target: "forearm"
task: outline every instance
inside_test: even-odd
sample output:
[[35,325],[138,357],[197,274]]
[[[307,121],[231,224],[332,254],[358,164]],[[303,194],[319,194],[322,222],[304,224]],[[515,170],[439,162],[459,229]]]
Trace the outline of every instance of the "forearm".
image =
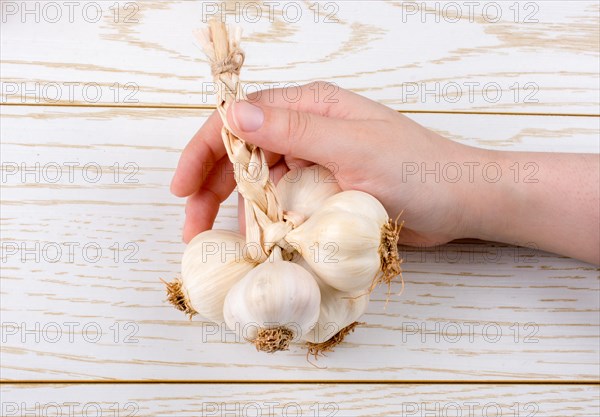
[[537,248],[561,254],[597,264],[600,262],[600,160],[598,155],[582,154],[573,154],[483,151],[487,164],[497,164],[503,172],[495,183],[495,165],[478,183],[474,183],[471,205],[474,209],[472,235],[478,238],[520,245],[532,245]]

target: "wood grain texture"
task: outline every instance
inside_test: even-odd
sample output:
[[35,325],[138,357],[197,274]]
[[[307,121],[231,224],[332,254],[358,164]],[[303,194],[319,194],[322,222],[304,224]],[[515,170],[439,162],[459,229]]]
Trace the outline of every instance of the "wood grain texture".
[[[183,202],[170,195],[167,188],[181,149],[210,112],[168,109],[107,109],[6,106],[2,108],[2,356],[2,380],[12,380],[258,380],[366,380],[597,380],[599,376],[599,269],[574,260],[526,248],[492,244],[456,243],[433,249],[404,248],[406,290],[401,297],[392,297],[386,308],[384,289],[377,290],[362,325],[333,353],[311,365],[301,347],[276,355],[259,354],[223,328],[197,320],[190,322],[165,302],[165,294],[159,279],[177,276],[183,246],[179,236],[184,213]],[[598,126],[592,118],[441,115],[414,115],[424,125],[465,143],[511,150],[597,151]],[[226,200],[217,222],[217,228],[236,229],[236,198]],[[97,167],[102,167],[102,175],[95,181]],[[115,162],[121,167],[115,180]],[[74,166],[71,180],[67,166]],[[124,167],[128,162],[139,171]]]
[[[4,23],[0,25],[2,53],[2,103],[156,105],[212,105],[214,101],[208,67],[191,34],[215,8],[223,10],[228,22],[241,24],[245,31],[244,47],[248,57],[241,77],[249,91],[268,86],[325,79],[398,109],[406,110],[572,114],[599,114],[599,4],[594,1],[570,1],[568,9],[556,1],[516,2],[450,2],[348,1],[316,2],[282,1],[272,8],[263,2],[247,1],[210,2],[172,1],[128,2],[78,2],[71,19],[65,5],[60,8],[60,19],[40,1],[38,13],[23,14],[21,3],[16,2],[17,11],[3,14]],[[96,4],[102,8],[96,23]]]
[[286,415],[320,417],[363,417],[468,416],[511,416],[550,417],[557,416],[586,417],[598,415],[600,395],[598,386],[540,385],[391,385],[316,384],[200,385],[157,384],[143,385],[125,384],[87,385],[54,384],[46,386],[25,385],[1,387],[3,416],[23,415],[25,409],[37,415],[72,415],[76,412],[102,415],[139,417],[166,416],[186,417],[209,416],[277,416]]

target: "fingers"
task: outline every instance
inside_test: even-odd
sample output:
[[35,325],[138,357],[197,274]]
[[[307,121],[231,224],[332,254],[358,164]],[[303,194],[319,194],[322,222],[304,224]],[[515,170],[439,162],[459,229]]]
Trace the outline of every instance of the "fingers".
[[183,151],[175,173],[171,183],[171,192],[175,195],[181,197],[188,196],[197,191],[210,171],[215,165],[226,153],[221,137],[222,122],[219,116],[218,112],[214,111],[190,141]]
[[[202,185],[208,174],[214,167],[218,161],[226,155],[226,151],[222,141],[221,132],[223,124],[217,111],[215,111],[209,117],[184,149],[180,157],[177,168],[173,177],[170,188],[172,193],[179,197],[189,196],[198,190]],[[280,156],[265,151],[265,157],[270,165],[276,163]]]
[[[301,166],[309,165],[309,161],[324,165],[344,158],[344,154],[361,154],[365,151],[364,128],[364,119],[384,119],[390,109],[370,100],[329,83],[318,82],[301,86],[267,90],[248,95],[253,104],[245,101],[232,104],[227,114],[228,122],[235,134],[247,141],[263,148],[269,166],[278,162],[277,170],[287,162]],[[197,234],[212,227],[220,205],[234,189],[235,182],[231,174],[223,177],[219,174],[227,165],[231,169],[221,137],[222,122],[216,110],[194,136],[183,151],[171,184],[171,192],[178,196],[189,196],[186,206],[186,220],[184,228],[184,241],[188,242]],[[280,160],[280,155],[285,155],[285,160]]]
[[289,168],[284,160],[280,160],[279,162],[270,168],[270,170],[269,174],[271,179],[275,185],[277,185],[281,179],[289,170]]
[[[301,86],[265,90],[250,94],[248,98],[260,106],[275,107],[337,118],[367,118],[388,108],[361,96],[340,88],[331,83],[321,82],[315,82]],[[208,173],[216,163],[225,155],[225,151],[220,134],[222,125],[219,115],[215,110],[188,144],[181,155],[176,171],[171,183],[171,191],[174,195],[182,197],[191,195],[199,189]],[[267,160],[272,164],[278,158],[266,151]],[[277,151],[278,147],[271,147],[265,146],[266,150]],[[287,159],[302,157],[287,154]],[[260,146],[260,142],[254,142]]]
[[220,205],[233,191],[236,185],[233,173],[233,167],[226,155],[217,162],[217,163],[207,176],[201,188],[189,197],[186,203],[186,217],[183,234],[183,240],[187,243],[198,234],[206,230],[211,229],[217,215]]
[[285,156],[284,160],[288,170],[305,168],[310,166],[315,164],[314,163],[303,159],[296,158],[292,156]]
[[322,164],[341,159],[346,152],[352,152],[354,148],[361,144],[356,139],[357,133],[364,129],[364,121],[339,119],[291,109],[271,107],[258,103],[252,104],[246,101],[240,101],[233,104],[229,109],[227,116],[228,122],[234,133],[245,140],[269,151],[299,159],[303,159]]
[[271,88],[248,94],[247,101],[260,105],[272,107],[278,107],[330,117],[345,119],[358,119],[381,118],[389,113],[389,108],[362,96],[340,87],[336,83],[317,81],[300,86],[293,86],[282,88]]

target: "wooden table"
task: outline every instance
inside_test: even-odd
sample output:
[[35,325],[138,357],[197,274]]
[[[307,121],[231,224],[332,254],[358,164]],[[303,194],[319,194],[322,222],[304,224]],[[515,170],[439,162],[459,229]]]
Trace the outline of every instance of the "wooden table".
[[[315,367],[300,347],[273,356],[256,352],[219,327],[197,320],[190,322],[166,303],[161,279],[179,274],[184,201],[169,195],[168,185],[182,148],[214,108],[208,68],[190,33],[215,9],[215,4],[189,1],[85,2],[5,2],[1,4],[2,135],[2,415],[22,415],[30,409],[41,415],[75,415],[196,416],[200,415],[413,416],[433,415],[588,416],[599,414],[599,273],[595,266],[535,249],[493,243],[459,242],[432,249],[404,248],[406,291],[385,305],[384,289],[377,291],[360,328]],[[301,2],[257,6],[256,2],[227,2],[228,23],[241,16],[247,60],[242,78],[252,89],[325,79],[398,109],[422,124],[460,142],[493,149],[599,153],[599,6],[597,1],[473,2]],[[236,195],[225,201],[215,227],[236,229]]]

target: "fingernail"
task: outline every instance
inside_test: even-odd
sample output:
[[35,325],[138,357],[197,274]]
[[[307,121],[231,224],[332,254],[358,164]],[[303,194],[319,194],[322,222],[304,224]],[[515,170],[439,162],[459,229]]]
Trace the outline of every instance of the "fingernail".
[[246,132],[253,132],[259,129],[262,125],[264,121],[264,114],[261,108],[251,104],[246,101],[240,101],[234,103],[232,107],[232,114],[234,122],[239,130]]

